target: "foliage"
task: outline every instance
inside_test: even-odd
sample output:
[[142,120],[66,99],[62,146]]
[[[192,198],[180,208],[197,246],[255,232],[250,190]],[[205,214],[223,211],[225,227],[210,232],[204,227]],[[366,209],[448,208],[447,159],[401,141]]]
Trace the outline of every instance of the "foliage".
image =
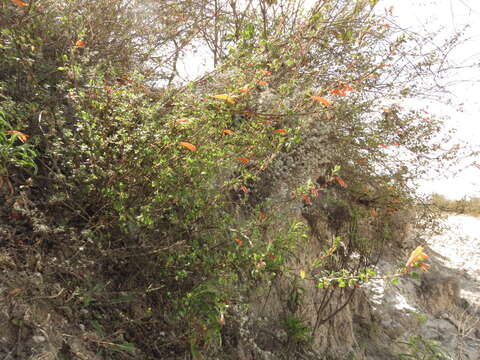
[[[11,185],[11,194],[0,193],[5,199],[4,212],[20,212],[24,227],[43,225],[28,244],[46,260],[45,271],[51,282],[74,288],[68,300],[59,299],[59,306],[73,306],[91,311],[91,328],[101,332],[102,340],[92,341],[92,347],[108,359],[113,351],[124,353],[141,351],[147,359],[189,353],[195,357],[208,356],[222,349],[225,329],[235,328],[229,316],[232,305],[248,302],[248,293],[281,277],[294,278],[289,265],[300,245],[308,236],[306,224],[296,217],[283,217],[300,204],[312,205],[317,201],[335,236],[326,235],[325,256],[311,268],[320,269],[318,283],[326,287],[329,275],[337,278],[338,287],[347,290],[375,275],[368,269],[392,238],[393,216],[416,201],[408,182],[435,164],[452,158],[452,153],[439,153],[433,142],[442,122],[421,110],[400,107],[403,98],[426,95],[427,77],[448,64],[435,53],[416,46],[414,36],[400,33],[372,11],[376,1],[318,1],[305,10],[300,1],[119,1],[1,1],[0,64],[0,177]],[[308,166],[310,154],[325,158],[324,181],[301,178],[304,186],[286,189],[281,200],[269,175],[282,158],[284,174],[296,174],[296,166]],[[186,53],[201,49],[210,48],[215,70],[193,80],[182,81],[178,68]],[[293,344],[305,343],[310,328],[296,317],[287,317],[284,324]],[[375,232],[368,238],[358,228],[367,222]],[[336,314],[320,314],[318,324]],[[321,155],[308,149],[321,147]],[[67,254],[56,264],[58,253]]]
[[398,355],[400,359],[442,360],[446,360],[450,358],[441,348],[436,341],[424,339],[423,337],[417,335],[413,335],[409,337],[408,341],[404,342],[403,344],[407,345],[409,349],[409,353],[402,353]]
[[463,214],[471,216],[480,217],[480,198],[476,198],[455,200],[448,200],[443,196],[439,194],[433,194],[431,197],[431,204],[441,211],[446,213]]

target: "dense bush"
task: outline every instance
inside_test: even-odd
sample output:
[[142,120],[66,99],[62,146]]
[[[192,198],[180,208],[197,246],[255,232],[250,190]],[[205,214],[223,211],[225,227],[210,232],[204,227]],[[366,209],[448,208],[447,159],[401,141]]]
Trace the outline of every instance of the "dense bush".
[[[305,208],[322,199],[335,239],[325,250],[340,246],[341,236],[348,242],[348,250],[335,261],[318,263],[324,274],[363,274],[382,249],[393,240],[391,216],[416,201],[409,182],[432,165],[431,152],[441,161],[453,158],[451,152],[438,155],[433,141],[442,123],[420,109],[404,109],[394,101],[424,94],[425,79],[446,64],[432,51],[417,58],[425,49],[417,47],[411,38],[372,13],[376,1],[320,1],[304,12],[297,1],[258,1],[258,7],[218,1],[151,2],[99,1],[1,1],[0,25],[0,172],[4,212],[18,212],[23,225],[43,223],[47,235],[37,232],[30,244],[43,256],[47,279],[73,289],[68,307],[88,309],[90,325],[105,340],[94,342],[98,352],[107,358],[116,350],[142,351],[143,356],[153,358],[190,351],[196,357],[222,347],[222,332],[228,305],[246,303],[249,290],[280,276],[290,276],[288,264],[298,242],[309,235],[306,226],[298,219],[278,219],[284,209],[303,201]],[[312,179],[289,189],[289,203],[274,202],[273,190],[258,186],[280,155],[294,153],[301,147],[321,123],[326,168],[323,181]],[[216,68],[195,81],[182,82],[176,67],[187,51],[209,46]],[[359,234],[357,224],[367,221],[376,229],[371,238]],[[306,331],[302,323],[289,316],[286,325]],[[67,254],[60,260],[52,260],[59,251]],[[354,254],[362,255],[353,266]]]

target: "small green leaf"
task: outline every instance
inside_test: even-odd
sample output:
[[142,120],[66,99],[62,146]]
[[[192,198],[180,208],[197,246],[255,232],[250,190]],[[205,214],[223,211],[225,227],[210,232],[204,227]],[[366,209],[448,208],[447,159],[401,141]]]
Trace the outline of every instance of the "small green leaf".
[[136,349],[134,344],[126,342],[125,342],[121,344],[117,344],[113,347],[115,350],[122,351],[127,351],[132,353],[135,352]]

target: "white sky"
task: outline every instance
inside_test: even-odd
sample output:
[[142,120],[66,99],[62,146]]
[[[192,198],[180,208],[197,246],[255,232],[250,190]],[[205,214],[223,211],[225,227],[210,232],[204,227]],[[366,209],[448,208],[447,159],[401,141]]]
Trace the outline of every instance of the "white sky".
[[[460,66],[469,63],[480,63],[480,0],[380,0],[379,5],[383,8],[393,6],[397,24],[416,30],[421,33],[426,31],[441,34],[440,39],[452,35],[455,31],[462,30],[465,25],[470,25],[463,35],[468,40],[451,55]],[[451,119],[447,124],[457,129],[457,140],[462,144],[468,144],[476,150],[480,150],[480,66],[475,69],[461,70],[451,79],[454,84],[448,88],[454,95],[453,100],[458,103],[463,103],[462,110],[440,104],[430,104],[430,110],[434,113],[450,115]],[[446,179],[438,177],[422,181],[420,189],[423,193],[438,192],[451,199],[458,199],[471,196],[480,197],[480,170],[471,164],[475,161],[480,164],[480,157],[475,159],[459,159],[459,169],[464,169],[456,177],[450,176]]]

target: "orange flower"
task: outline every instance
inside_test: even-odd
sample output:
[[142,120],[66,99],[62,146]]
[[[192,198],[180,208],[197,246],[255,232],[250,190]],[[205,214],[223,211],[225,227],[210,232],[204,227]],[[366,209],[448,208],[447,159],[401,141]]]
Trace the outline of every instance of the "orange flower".
[[430,266],[429,264],[422,262],[420,262],[419,265],[420,269],[424,272],[427,272]]
[[418,246],[411,254],[409,258],[406,263],[405,268],[409,271],[414,263],[424,260],[428,258],[428,255],[423,252],[424,248],[422,246]]
[[259,80],[258,79],[257,84],[263,86],[267,86],[268,84],[269,83],[263,80]]
[[228,129],[224,129],[223,132],[225,134],[229,135],[234,134],[234,131]]
[[250,87],[249,89],[248,85],[246,85],[244,86],[238,90],[242,93],[246,93],[250,92]]
[[8,133],[7,134],[13,135],[17,135],[20,141],[24,143],[27,141],[29,136],[28,135],[16,130],[10,130],[6,132]]
[[242,242],[239,238],[235,238],[234,240],[239,246],[243,246],[245,245],[243,241]]
[[20,0],[11,0],[13,3],[20,7],[24,7],[28,6],[28,4]]
[[334,89],[330,92],[335,95],[340,95],[344,96],[348,94],[346,93],[349,91],[353,91],[353,87],[352,87],[349,85],[342,85],[342,87],[337,89]]
[[347,187],[347,185],[345,181],[340,177],[339,176],[335,176],[335,179],[341,187]]
[[247,164],[249,161],[249,159],[244,157],[239,157],[234,160],[236,160],[241,162],[245,164]]
[[85,44],[84,40],[78,40],[77,42],[76,40],[75,46],[78,47],[84,47],[85,45]]
[[196,146],[190,143],[186,142],[179,142],[178,144],[188,149],[193,152],[197,150]]
[[286,134],[288,132],[284,129],[278,129],[273,131],[276,133]]
[[332,102],[322,97],[318,96],[311,96],[311,99],[316,102],[320,102],[321,103],[327,107],[331,106],[332,104]]

